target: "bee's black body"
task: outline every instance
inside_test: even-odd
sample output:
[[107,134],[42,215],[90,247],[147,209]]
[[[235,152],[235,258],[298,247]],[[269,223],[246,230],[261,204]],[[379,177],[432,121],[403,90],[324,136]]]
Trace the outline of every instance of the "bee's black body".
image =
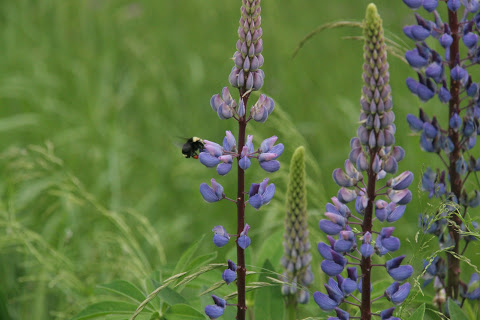
[[193,138],[189,138],[183,146],[182,149],[182,154],[187,158],[193,157],[193,158],[197,159],[198,157],[198,151],[199,151],[203,150],[204,146],[203,140],[197,137],[191,137]]

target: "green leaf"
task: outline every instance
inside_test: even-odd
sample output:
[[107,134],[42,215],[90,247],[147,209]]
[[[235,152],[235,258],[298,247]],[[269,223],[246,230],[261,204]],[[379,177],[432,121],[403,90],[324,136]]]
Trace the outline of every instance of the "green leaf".
[[[255,298],[255,318],[265,320],[276,320],[283,319],[284,309],[283,297],[281,293],[280,286],[271,286],[263,288],[259,289],[256,289]],[[259,278],[259,282],[272,282],[267,279],[267,277],[272,275],[265,273],[265,270],[274,270],[274,268],[268,259],[267,259],[263,265],[262,273]]]
[[166,319],[171,320],[205,320],[206,316],[202,313],[198,311],[190,306],[185,304],[179,304],[171,306],[168,310],[167,310],[165,314],[164,313]]
[[448,302],[448,308],[450,316],[450,320],[463,320],[467,319],[467,317],[460,307],[451,299],[449,299]]
[[110,283],[98,285],[98,288],[127,297],[137,302],[142,302],[146,298],[145,294],[141,292],[141,290],[131,283],[127,281],[121,280],[117,280]]
[[190,262],[192,258],[192,257],[198,248],[203,239],[204,239],[205,235],[202,235],[201,238],[194,242],[182,255],[178,261],[178,262],[172,274],[174,275],[178,274],[183,271],[185,271]]
[[409,320],[422,320],[424,319],[425,309],[425,304],[423,304],[419,306],[415,311],[409,318]]
[[76,316],[71,320],[76,320],[91,319],[105,316],[106,315],[115,315],[126,314],[130,315],[134,313],[137,307],[137,305],[132,304],[124,302],[116,301],[104,301],[97,303],[93,304],[87,307],[83,310]]
[[163,302],[171,306],[179,304],[188,304],[188,303],[185,298],[178,293],[174,290],[168,287],[167,287],[160,291],[158,295],[158,296],[161,300]]
[[283,254],[283,247],[282,243],[283,239],[283,232],[284,232],[283,228],[275,232],[264,241],[261,247],[258,251],[256,262],[257,266],[263,265],[267,260],[273,261],[276,266],[278,261],[279,263]]
[[217,257],[218,253],[217,251],[213,251],[212,253],[207,253],[209,254],[202,255],[194,259],[191,262],[185,270],[193,270],[201,266],[203,266],[209,263],[215,259]]

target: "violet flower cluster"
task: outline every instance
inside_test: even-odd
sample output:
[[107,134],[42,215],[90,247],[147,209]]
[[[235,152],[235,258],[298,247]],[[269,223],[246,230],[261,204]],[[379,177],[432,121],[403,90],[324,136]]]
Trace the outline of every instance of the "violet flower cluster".
[[[237,166],[237,195],[231,199],[227,197],[222,186],[214,178],[209,185],[203,182],[200,186],[200,193],[206,202],[216,202],[224,199],[235,203],[237,208],[237,232],[232,234],[228,233],[224,226],[218,225],[213,228],[213,242],[215,246],[222,247],[228,244],[231,238],[235,238],[237,249],[237,262],[228,260],[227,267],[222,274],[222,278],[227,285],[236,281],[238,297],[237,308],[237,320],[244,320],[246,308],[245,299],[245,280],[246,272],[244,250],[250,246],[251,240],[248,235],[250,227],[245,221],[245,208],[247,204],[256,209],[268,204],[273,198],[275,191],[275,185],[266,178],[258,183],[252,183],[248,191],[245,188],[244,172],[252,165],[252,159],[257,160],[261,168],[268,172],[276,172],[280,167],[280,163],[276,160],[284,151],[284,144],[276,144],[277,137],[273,136],[264,140],[256,150],[254,146],[252,135],[246,136],[246,125],[252,119],[261,123],[265,122],[274,109],[274,101],[262,93],[255,104],[251,107],[247,117],[247,105],[251,92],[259,89],[263,86],[265,74],[260,68],[264,62],[262,54],[263,49],[260,0],[242,0],[240,24],[238,31],[239,39],[236,46],[237,50],[233,57],[235,64],[229,76],[229,81],[232,86],[238,88],[240,97],[238,101],[234,100],[227,87],[223,88],[222,93],[214,95],[211,99],[211,106],[221,120],[233,118],[239,123],[239,133],[236,139],[231,131],[227,131],[221,145],[204,139],[204,148],[199,155],[199,161],[208,168],[216,167],[217,174],[224,176],[230,172],[236,158]],[[215,319],[221,316],[228,305],[226,301],[216,296],[212,296],[214,304],[206,307],[205,312],[210,319]],[[248,194],[248,201],[244,198]]]
[[[407,171],[389,179],[387,176],[397,174],[398,164],[404,157],[405,152],[400,146],[394,146],[395,134],[394,116],[385,43],[383,35],[382,22],[375,5],[370,4],[367,9],[364,25],[364,34],[365,40],[363,74],[364,85],[362,90],[360,124],[357,131],[357,136],[350,141],[351,151],[342,171],[340,168],[333,171],[333,180],[341,187],[336,197],[331,197],[331,202],[326,205],[325,219],[319,222],[320,229],[327,234],[327,243],[318,243],[318,250],[323,258],[321,269],[330,277],[325,287],[327,293],[315,292],[313,296],[316,303],[325,311],[335,310],[336,316],[328,319],[349,319],[349,313],[339,308],[342,303],[353,305],[360,309],[362,319],[371,319],[372,315],[377,315],[384,319],[400,319],[393,316],[394,308],[386,309],[379,314],[371,311],[372,303],[384,297],[397,306],[407,298],[411,286],[406,280],[412,275],[413,269],[410,265],[401,264],[406,256],[398,256],[379,264],[372,263],[375,254],[380,257],[397,251],[400,247],[400,240],[394,236],[394,227],[385,226],[376,231],[373,227],[373,222],[378,221],[380,225],[395,223],[402,217],[413,195],[408,189],[413,179],[413,174]],[[391,285],[386,288],[383,295],[371,299],[371,288],[375,269],[385,269],[392,279]],[[357,290],[361,293],[361,300],[354,295]]]
[[[415,41],[415,48],[406,52],[405,57],[418,76],[418,80],[409,77],[406,82],[410,91],[425,102],[437,96],[441,104],[446,104],[444,112],[448,114],[448,121],[442,125],[436,116],[429,117],[420,107],[419,117],[409,114],[406,119],[412,131],[420,134],[420,146],[423,151],[437,154],[445,167],[439,168],[427,168],[422,177],[422,190],[428,193],[429,198],[436,197],[446,204],[433,216],[422,214],[419,218],[420,227],[426,232],[438,237],[441,249],[447,249],[447,262],[439,256],[423,264],[426,269],[424,286],[433,281],[437,293],[434,301],[442,312],[446,297],[474,299],[480,298],[480,290],[475,294],[469,294],[470,286],[460,280],[460,262],[458,255],[462,255],[470,242],[477,238],[462,233],[478,229],[478,224],[468,222],[466,218],[468,209],[480,205],[480,190],[467,190],[466,186],[467,179],[480,170],[480,158],[475,158],[471,153],[480,132],[479,120],[480,110],[479,84],[473,80],[467,69],[480,62],[480,48],[479,39],[480,23],[479,0],[450,0],[446,1],[430,0],[403,0],[407,6],[421,13],[422,7],[430,18],[426,19],[415,12],[416,24],[407,26],[403,30],[406,36]],[[448,11],[448,20],[444,22],[436,9]],[[464,249],[460,251],[460,240],[464,242]],[[430,46],[426,41],[431,38]]]

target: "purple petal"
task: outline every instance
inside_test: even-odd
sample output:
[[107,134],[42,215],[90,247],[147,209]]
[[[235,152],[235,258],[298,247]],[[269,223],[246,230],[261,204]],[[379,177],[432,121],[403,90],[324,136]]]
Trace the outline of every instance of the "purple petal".
[[370,244],[362,244],[360,248],[360,251],[363,257],[367,258],[371,256],[373,254],[374,250],[372,245]]
[[281,143],[276,145],[268,152],[273,153],[275,153],[277,155],[275,159],[277,158],[283,153],[284,149],[284,145]]
[[319,305],[319,306],[322,310],[327,311],[333,310],[334,308],[338,306],[338,303],[330,298],[329,296],[318,291],[313,294],[314,301]]
[[321,230],[325,233],[329,235],[337,235],[340,233],[339,232],[343,230],[343,227],[329,220],[326,220],[324,219],[319,222],[319,226]]
[[220,160],[216,157],[207,152],[201,152],[199,155],[199,161],[204,165],[207,167],[213,167],[220,163]]
[[267,161],[259,162],[259,163],[262,168],[263,169],[268,172],[274,172],[278,170],[279,170],[280,166],[280,162],[279,162],[276,160],[270,160],[272,161]]
[[218,174],[223,176],[227,174],[232,168],[232,163],[223,163],[223,162],[218,165],[216,170]]
[[237,240],[238,245],[243,249],[245,249],[250,245],[251,241],[249,237],[245,235],[241,235]]
[[239,161],[239,164],[240,168],[244,169],[242,170],[246,170],[250,167],[251,163],[251,160],[246,156],[242,157]]
[[260,184],[254,183],[252,183],[250,188],[249,191],[249,197],[251,197],[256,194],[257,194],[260,186]]
[[386,238],[382,239],[381,243],[384,248],[391,252],[398,250],[400,247],[400,241],[398,238],[394,237],[388,237],[390,238]]
[[236,272],[229,269],[227,269],[223,272],[222,277],[222,278],[226,283],[227,285],[234,281],[236,278]]
[[248,202],[250,205],[256,209],[258,209],[262,206],[263,202],[262,196],[258,194],[255,195],[249,198]]
[[207,316],[211,319],[216,319],[221,316],[223,315],[225,309],[221,307],[214,305],[209,305],[205,307],[205,312]]
[[322,256],[325,259],[329,260],[333,260],[332,254],[331,251],[333,251],[330,246],[322,242],[319,242],[317,246],[317,248],[319,252]]
[[344,267],[344,266],[338,264],[332,261],[328,260],[324,260],[321,264],[321,268],[323,272],[330,276],[335,276],[339,274],[343,271]]
[[220,105],[224,102],[220,96],[219,94],[214,94],[216,95],[213,95],[210,102],[212,108],[216,113]]
[[412,266],[408,265],[403,265],[393,269],[387,270],[388,274],[395,280],[398,281],[402,281],[407,279],[412,275],[413,271],[413,270]]
[[411,286],[410,283],[407,282],[399,287],[399,289],[391,296],[391,300],[395,305],[399,305],[408,297],[410,290]]
[[396,221],[400,219],[404,214],[406,209],[406,206],[404,205],[399,205],[401,206],[396,206],[394,210],[389,214],[386,220],[391,223]]
[[269,203],[273,197],[275,193],[275,186],[272,182],[272,184],[268,185],[265,191],[262,196],[263,197],[263,201],[262,205],[265,205]]
[[216,194],[214,190],[207,184],[206,183],[202,183],[200,186],[200,192],[205,201],[212,203],[213,202],[219,201],[220,199]]
[[260,148],[259,148],[262,153],[265,153],[270,151],[273,147],[278,138],[277,136],[273,136],[269,138],[268,138],[263,141],[262,142]]
[[213,242],[217,247],[221,247],[225,246],[228,242],[229,241],[229,237],[220,235],[219,234],[215,234],[213,237]]

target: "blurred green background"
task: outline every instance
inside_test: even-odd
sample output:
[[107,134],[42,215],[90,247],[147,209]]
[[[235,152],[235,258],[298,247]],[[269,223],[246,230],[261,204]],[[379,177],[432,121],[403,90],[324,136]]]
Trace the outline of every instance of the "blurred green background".
[[[197,136],[220,142],[226,129],[236,131],[234,121],[220,121],[209,105],[210,97],[226,86],[236,42],[240,1],[210,0],[145,1],[109,0],[14,0],[0,3],[0,134],[1,162],[0,197],[0,319],[68,319],[95,299],[95,285],[120,278],[136,282],[160,267],[174,265],[184,249],[203,234],[210,238],[212,226],[222,224],[233,231],[235,213],[231,203],[206,204],[198,192],[198,185],[218,175],[194,160],[184,159],[178,146],[183,137]],[[264,138],[275,135],[286,145],[281,172],[268,175],[279,189],[269,208],[247,211],[247,220],[252,226],[253,246],[282,228],[285,185],[289,158],[296,147],[304,143],[310,154],[309,208],[311,212],[312,240],[315,244],[322,239],[317,224],[327,200],[339,190],[330,178],[332,170],[342,165],[349,152],[349,141],[356,131],[359,110],[362,64],[362,41],[342,38],[361,35],[360,29],[348,28],[326,31],[310,40],[292,61],[291,56],[299,41],[314,28],[326,22],[345,20],[362,21],[368,0],[345,1],[309,0],[285,1],[262,0],[262,18],[266,80],[263,92],[274,98],[279,106],[266,124],[252,124],[256,145]],[[400,170],[411,170],[415,173],[414,200],[398,226],[398,234],[410,240],[403,242],[403,252],[421,264],[421,255],[413,247],[418,212],[434,207],[419,189],[422,170],[437,159],[420,151],[417,137],[412,137],[404,119],[407,113],[418,113],[419,100],[407,92],[405,78],[414,74],[400,59],[390,56],[391,83],[397,122],[397,144],[405,148],[408,157],[400,164]],[[413,23],[414,17],[401,1],[377,0],[376,4],[383,19],[386,35],[405,47],[412,44],[401,32],[402,24]],[[227,195],[235,193],[234,173],[217,179],[224,185]],[[247,173],[247,183],[262,181],[265,174],[253,166]],[[445,107],[433,101],[424,108],[443,112]],[[215,250],[209,241],[203,252]],[[318,277],[312,290],[322,287]],[[474,253],[479,247],[471,246],[467,252]],[[319,263],[313,267],[319,275]]]

